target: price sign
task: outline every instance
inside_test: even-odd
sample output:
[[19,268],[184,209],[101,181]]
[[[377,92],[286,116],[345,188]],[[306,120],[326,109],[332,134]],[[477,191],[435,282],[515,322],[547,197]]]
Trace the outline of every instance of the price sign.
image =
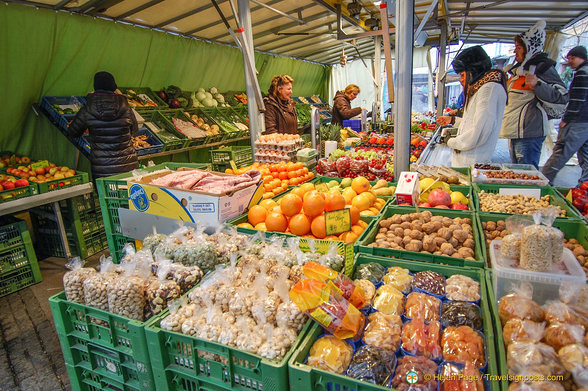
[[331,235],[335,235],[341,233],[346,232],[351,230],[351,225],[350,210],[347,208],[338,210],[325,212],[325,231],[327,236]]
[[44,168],[49,165],[49,164],[48,160],[43,160],[31,164],[31,168],[33,171],[37,169],[38,168]]

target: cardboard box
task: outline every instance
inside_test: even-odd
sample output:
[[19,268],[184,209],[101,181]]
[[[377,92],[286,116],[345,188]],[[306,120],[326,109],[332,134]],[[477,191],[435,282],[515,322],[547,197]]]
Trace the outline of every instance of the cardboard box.
[[[263,194],[262,181],[240,190],[218,194],[153,185],[150,183],[155,179],[174,172],[170,170],[164,170],[138,178],[134,178],[128,181],[129,209],[156,215],[173,218],[178,220],[198,223],[210,227],[214,227],[221,223],[234,218],[246,212],[248,208],[258,203]],[[214,173],[220,176],[231,176],[230,174]],[[177,171],[192,169],[182,167]]]
[[420,192],[419,178],[419,174],[415,172],[401,172],[401,173],[396,190],[396,201],[398,205],[405,204],[414,205],[418,199]]

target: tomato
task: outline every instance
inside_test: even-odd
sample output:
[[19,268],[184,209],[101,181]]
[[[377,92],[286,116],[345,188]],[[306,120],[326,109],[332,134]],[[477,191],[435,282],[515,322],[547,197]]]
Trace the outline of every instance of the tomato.
[[584,182],[580,185],[580,189],[586,191],[588,191],[588,182]]

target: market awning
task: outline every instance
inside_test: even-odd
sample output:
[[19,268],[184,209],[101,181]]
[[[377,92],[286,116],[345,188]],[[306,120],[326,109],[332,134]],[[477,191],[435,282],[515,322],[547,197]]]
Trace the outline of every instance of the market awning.
[[[337,20],[336,3],[341,4],[342,12],[341,28],[348,35],[369,31],[379,24],[379,1],[360,0],[251,0],[251,15],[254,45],[256,50],[328,64],[338,63],[343,49],[350,60],[358,55],[369,57],[373,56],[373,38],[369,36],[345,41],[337,39]],[[540,19],[546,20],[548,29],[558,31],[570,24],[588,15],[588,1],[497,0],[493,1],[461,0],[415,0],[414,27],[420,32],[415,39],[418,45],[438,45],[441,22],[447,21],[451,40],[461,39],[469,43],[511,42],[514,35],[523,32]],[[6,0],[10,2],[23,3],[106,18],[224,44],[234,45],[233,40],[222,21],[211,0]],[[234,30],[237,28],[231,6],[231,0],[217,0],[220,9]],[[395,0],[388,0],[389,13],[393,13]],[[394,16],[389,19],[390,27],[394,26]]]

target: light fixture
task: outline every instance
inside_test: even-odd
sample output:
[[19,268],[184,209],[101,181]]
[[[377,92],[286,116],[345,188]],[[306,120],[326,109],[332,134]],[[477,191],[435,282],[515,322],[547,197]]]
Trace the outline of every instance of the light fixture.
[[360,13],[362,8],[361,4],[355,0],[353,0],[349,5],[348,3],[347,9],[349,13],[350,16],[355,18],[355,17],[359,16]]

